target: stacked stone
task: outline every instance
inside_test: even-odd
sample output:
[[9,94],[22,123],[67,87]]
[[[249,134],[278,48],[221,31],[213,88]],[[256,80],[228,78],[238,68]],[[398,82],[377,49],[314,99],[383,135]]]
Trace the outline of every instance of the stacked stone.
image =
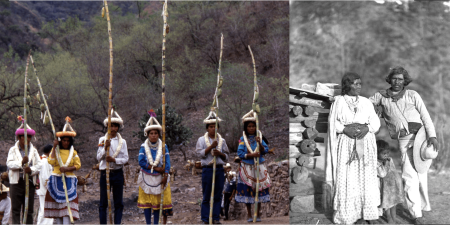
[[[286,216],[289,214],[289,186],[287,182],[286,182],[289,178],[288,168],[289,160],[285,160],[280,162],[273,162],[266,165],[272,183],[269,190],[271,198],[270,203],[265,203],[261,204],[261,218],[271,217],[275,217]],[[237,203],[234,201],[231,202],[229,214],[230,219],[244,220],[247,219],[247,213],[246,209],[245,204]]]

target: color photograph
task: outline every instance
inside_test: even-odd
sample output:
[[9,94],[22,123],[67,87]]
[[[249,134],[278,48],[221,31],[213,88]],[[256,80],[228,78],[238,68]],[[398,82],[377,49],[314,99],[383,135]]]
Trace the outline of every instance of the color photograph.
[[105,1],[0,1],[0,218],[2,224],[241,224],[249,223],[270,224],[289,224],[289,136],[288,113],[289,65],[289,2],[285,1]]

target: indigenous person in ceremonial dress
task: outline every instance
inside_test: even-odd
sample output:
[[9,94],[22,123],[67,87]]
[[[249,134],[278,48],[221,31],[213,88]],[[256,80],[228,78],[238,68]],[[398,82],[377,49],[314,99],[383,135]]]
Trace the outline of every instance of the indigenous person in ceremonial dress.
[[[74,221],[79,219],[79,212],[77,189],[77,178],[73,171],[81,169],[81,163],[78,155],[73,146],[76,133],[69,124],[70,118],[67,117],[63,131],[56,133],[56,136],[62,141],[54,140],[53,148],[51,153],[47,160],[49,164],[53,166],[53,170],[47,184],[47,193],[45,197],[45,203],[44,218],[55,218],[55,224],[69,224],[70,222],[67,206],[64,188],[63,189],[62,173],[64,173],[70,207]],[[59,145],[60,155],[63,165],[61,168],[59,164],[55,152],[57,145]]]
[[5,225],[9,223],[10,216],[11,212],[11,200],[8,196],[9,188],[2,184],[0,184],[1,185],[0,190],[0,220],[2,225]]
[[[100,199],[99,212],[100,224],[107,224],[107,213],[108,205],[106,175],[106,162],[109,162],[110,172],[109,178],[112,189],[114,204],[114,224],[121,224],[123,209],[124,209],[123,198],[123,190],[124,182],[123,165],[129,160],[126,141],[121,136],[118,132],[119,128],[123,128],[123,121],[116,111],[113,110],[111,121],[111,136],[110,141],[106,141],[106,135],[100,138],[99,141],[97,156],[97,160],[100,161],[99,168],[101,174],[100,179]],[[105,147],[110,146],[109,154],[107,157]],[[103,121],[106,128],[108,125],[108,117]]]
[[[260,131],[260,137],[257,137],[256,132],[256,119],[253,110],[243,116],[244,128],[243,136],[239,139],[238,154],[242,161],[239,171],[235,201],[239,203],[246,203],[248,222],[252,222],[251,205],[255,204],[256,186],[257,180],[256,173],[255,158],[259,158],[259,181],[258,204],[257,222],[261,222],[261,203],[265,203],[270,202],[269,188],[271,184],[270,178],[266,166],[264,165],[265,159],[262,157],[270,150]],[[256,153],[257,143],[259,143],[259,151]]]
[[[139,164],[141,168],[138,179],[139,191],[138,202],[137,206],[142,209],[144,209],[144,212],[147,224],[151,224],[151,210],[153,210],[154,224],[159,224],[159,217],[161,198],[161,184],[164,188],[163,197],[163,223],[167,224],[167,217],[173,215],[170,184],[168,181],[168,177],[170,170],[170,160],[169,151],[166,144],[165,149],[165,153],[163,153],[162,141],[160,140],[162,128],[156,118],[156,114],[152,110],[149,112],[150,118],[144,130],[144,135],[148,137],[144,143],[141,146],[139,153]],[[163,154],[165,154],[165,167],[163,168]]]
[[361,78],[357,73],[347,72],[342,79],[342,95],[335,97],[335,101],[331,108],[329,118],[329,135],[326,159],[326,180],[331,186],[334,194],[333,203],[333,207],[335,211],[333,217],[334,222],[338,224],[351,224],[362,218],[370,223],[378,219],[378,207],[380,203],[380,193],[378,188],[377,167],[377,154],[375,134],[379,129],[380,125],[380,121],[370,101],[366,98],[359,96],[361,88]]
[[[224,168],[223,167],[229,156],[229,151],[225,140],[217,132],[217,140],[215,140],[216,116],[214,112],[210,112],[208,116],[204,121],[207,131],[204,136],[199,138],[196,145],[196,154],[201,158],[202,172],[202,187],[203,199],[201,205],[201,219],[204,224],[209,224],[210,204],[211,195],[213,184],[212,186],[213,170],[213,159],[216,155],[216,161],[215,184],[214,188],[213,211],[212,215],[213,223],[219,223],[223,190],[225,178]],[[217,120],[222,121],[218,117]],[[219,130],[219,122],[217,128]]]
[[47,160],[52,149],[52,145],[46,145],[43,149],[43,154],[41,157],[42,161],[42,167],[39,174],[40,188],[36,191],[37,195],[38,193],[40,206],[39,208],[39,212],[37,220],[37,224],[39,225],[44,224],[49,224],[49,225],[53,224],[53,219],[44,217],[45,201],[45,197],[47,193],[47,183],[53,169],[51,165],[49,164]]
[[[391,85],[389,89],[379,91],[370,99],[375,106],[381,106],[381,113],[386,123],[391,138],[398,140],[402,163],[402,178],[404,182],[404,189],[406,196],[406,206],[414,220],[415,225],[424,223],[422,219],[422,211],[431,211],[428,194],[427,177],[427,172],[431,161],[426,168],[422,171],[419,166],[424,162],[420,160],[416,162],[413,151],[420,150],[420,146],[415,145],[418,140],[416,136],[422,128],[426,133],[426,139],[428,146],[433,145],[435,151],[438,151],[438,142],[436,138],[436,133],[434,125],[423,101],[419,94],[416,91],[404,89],[412,80],[407,71],[401,67],[396,67],[391,69],[385,81]],[[419,145],[423,142],[419,141]]]
[[[27,136],[28,156],[25,156],[24,146],[25,142],[24,133],[24,129],[23,124],[16,130],[15,134],[18,140],[13,147],[9,150],[6,164],[9,170],[10,193],[12,206],[12,224],[21,224],[21,210],[24,214],[25,204],[25,194],[26,190],[25,173],[28,173],[29,183],[29,191],[27,220],[26,224],[33,224],[33,212],[35,188],[37,184],[37,176],[41,168],[41,160],[38,152],[34,146],[30,143],[32,138],[36,132],[27,125]],[[28,168],[23,166],[28,163]],[[21,120],[20,116],[19,120]]]

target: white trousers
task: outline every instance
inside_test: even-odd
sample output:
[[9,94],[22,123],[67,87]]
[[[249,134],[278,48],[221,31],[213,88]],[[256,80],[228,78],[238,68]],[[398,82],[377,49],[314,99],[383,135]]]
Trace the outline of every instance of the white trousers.
[[38,216],[37,223],[37,225],[41,225],[48,224],[52,225],[53,223],[53,218],[45,218],[44,215],[45,196],[46,195],[39,195],[39,200],[40,204]]
[[55,218],[55,223],[58,224],[70,224],[70,220],[68,216],[64,216],[66,217],[59,218]]
[[402,178],[404,183],[405,199],[406,205],[409,211],[413,218],[417,218],[422,217],[422,211],[431,211],[431,209],[428,194],[427,173],[418,173],[413,166],[414,165],[413,156],[413,151],[414,139],[415,135],[409,135],[399,139],[399,148],[401,152],[402,168]]

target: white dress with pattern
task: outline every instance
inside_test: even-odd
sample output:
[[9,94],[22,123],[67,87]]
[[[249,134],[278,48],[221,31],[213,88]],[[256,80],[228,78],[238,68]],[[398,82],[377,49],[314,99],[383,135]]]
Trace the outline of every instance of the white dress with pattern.
[[[377,132],[380,126],[380,121],[371,102],[366,98],[359,96],[358,98],[349,96],[337,96],[333,105],[330,111],[330,132],[334,132],[335,135],[330,135],[331,148],[327,153],[332,159],[326,163],[332,164],[333,176],[332,181],[334,189],[333,207],[335,211],[333,217],[334,222],[338,224],[350,224],[355,222],[359,219],[372,220],[378,219],[378,211],[377,207],[380,203],[380,194],[378,189],[377,170],[377,156],[375,132]],[[348,163],[355,147],[355,139],[343,134],[343,130],[346,125],[355,123],[367,124],[370,130],[363,139],[363,156],[358,160]]]

